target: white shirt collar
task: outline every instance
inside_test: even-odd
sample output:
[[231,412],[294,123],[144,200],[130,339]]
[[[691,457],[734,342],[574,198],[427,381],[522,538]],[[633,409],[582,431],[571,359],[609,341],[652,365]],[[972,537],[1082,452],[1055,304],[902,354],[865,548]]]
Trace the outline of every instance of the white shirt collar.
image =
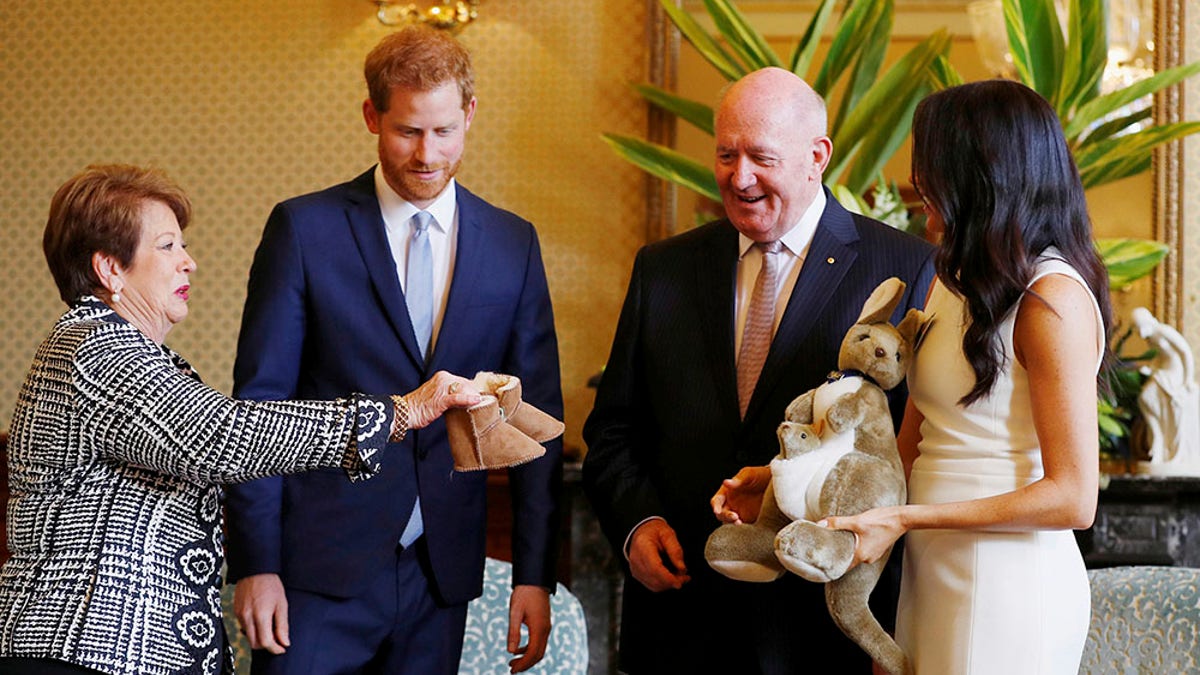
[[[381,166],[377,164],[374,173],[375,188],[385,223],[406,224],[420,209],[398,195],[387,182],[383,174]],[[433,215],[434,221],[433,226],[443,233],[447,232],[454,221],[457,206],[456,181],[452,178],[443,191],[428,208],[422,209]]]
[[[780,239],[785,249],[795,256],[801,257],[805,255],[814,235],[827,202],[823,186],[817,192],[814,198],[797,223],[788,230]],[[755,242],[743,234],[739,234],[739,259],[745,255]]]

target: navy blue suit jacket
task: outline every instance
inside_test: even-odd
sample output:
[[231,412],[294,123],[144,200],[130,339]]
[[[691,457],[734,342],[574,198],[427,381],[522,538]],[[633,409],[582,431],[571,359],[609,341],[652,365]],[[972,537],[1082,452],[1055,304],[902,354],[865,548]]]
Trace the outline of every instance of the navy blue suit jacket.
[[[537,237],[531,223],[490,205],[458,184],[457,256],[439,336],[427,366],[420,355],[387,239],[371,170],[355,180],[278,204],[269,218],[251,270],[234,374],[234,396],[253,400],[329,399],[357,392],[382,394],[409,393],[439,369],[468,377],[483,369],[520,376],[525,400],[561,419],[562,403],[558,357],[551,304]],[[381,473],[370,481],[352,485],[340,470],[315,471],[231,487],[227,501],[230,580],[265,572],[279,573],[287,586],[342,597],[356,593],[373,573],[393,573],[397,543],[419,490],[435,592],[447,603],[464,602],[481,594],[485,545],[486,472],[453,472],[444,422],[439,420],[387,448]],[[553,441],[542,458],[509,471],[514,503],[514,583],[554,587],[561,481],[561,441]]]
[[[606,535],[619,552],[632,529],[649,516],[662,516],[678,535],[692,580],[683,590],[652,594],[631,578],[626,584],[620,661],[629,672],[655,672],[656,667],[679,666],[705,642],[705,628],[766,623],[739,640],[730,632],[712,634],[740,672],[787,672],[813,666],[813,654],[799,654],[810,639],[826,654],[832,652],[825,633],[842,638],[829,620],[818,586],[789,575],[774,584],[731,583],[711,570],[703,559],[705,540],[718,525],[708,502],[722,481],[746,465],[766,465],[779,451],[776,430],[793,398],[819,385],[836,366],[839,344],[873,288],[892,275],[909,284],[894,319],[913,306],[921,306],[934,275],[931,245],[873,220],[849,213],[827,193],[828,200],[743,420],[738,415],[734,322],[738,231],[725,219],[645,247],[638,255],[611,352],[584,435],[589,449],[584,462],[584,485]],[[726,599],[737,604],[727,620],[714,613]],[[892,405],[897,419],[903,414],[903,391]],[[803,583],[817,592],[806,600],[792,594],[804,592]],[[718,667],[710,655],[702,667]],[[823,622],[827,631],[812,629]]]

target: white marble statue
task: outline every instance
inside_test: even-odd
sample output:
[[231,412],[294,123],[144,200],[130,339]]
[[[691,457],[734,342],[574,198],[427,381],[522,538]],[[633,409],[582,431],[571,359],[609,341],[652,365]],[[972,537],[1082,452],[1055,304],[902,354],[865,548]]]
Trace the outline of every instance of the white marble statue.
[[1132,319],[1141,337],[1158,353],[1148,368],[1149,376],[1137,400],[1145,423],[1150,461],[1139,463],[1139,470],[1155,475],[1200,475],[1200,388],[1197,384],[1193,352],[1183,336],[1172,327],[1157,320],[1146,308],[1133,309]]

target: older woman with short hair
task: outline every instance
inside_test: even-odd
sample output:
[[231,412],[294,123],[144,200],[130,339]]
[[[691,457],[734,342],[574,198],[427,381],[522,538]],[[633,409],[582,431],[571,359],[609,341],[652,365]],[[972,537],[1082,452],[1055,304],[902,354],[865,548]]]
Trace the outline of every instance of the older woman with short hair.
[[186,195],[161,172],[122,165],[93,166],[67,181],[53,197],[43,248],[61,297],[70,306],[39,348],[13,414],[9,448],[8,542],[12,555],[0,573],[0,673],[231,673],[233,663],[222,623],[220,595],[222,556],[221,484],[325,467],[345,469],[350,480],[366,479],[379,469],[382,450],[412,429],[423,428],[450,407],[471,405],[481,400],[471,381],[441,372],[406,396],[355,395],[335,401],[255,402],[234,400],[202,384],[185,360],[162,343],[170,329],[187,316],[193,261],[182,238],[192,209]]

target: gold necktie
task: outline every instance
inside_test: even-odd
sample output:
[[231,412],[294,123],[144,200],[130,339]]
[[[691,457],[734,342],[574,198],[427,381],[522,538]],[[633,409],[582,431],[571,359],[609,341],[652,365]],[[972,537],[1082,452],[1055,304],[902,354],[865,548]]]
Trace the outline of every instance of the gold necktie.
[[746,322],[737,363],[737,383],[740,414],[744,418],[747,408],[768,353],[773,335],[778,269],[777,255],[783,246],[780,241],[754,244],[762,253],[762,265],[757,277],[746,316]]

